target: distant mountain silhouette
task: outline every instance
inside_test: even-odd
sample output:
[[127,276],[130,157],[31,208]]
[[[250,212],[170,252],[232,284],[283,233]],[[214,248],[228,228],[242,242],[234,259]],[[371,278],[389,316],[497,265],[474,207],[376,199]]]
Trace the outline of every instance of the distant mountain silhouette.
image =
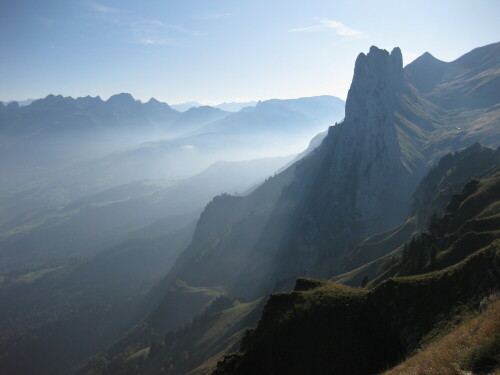
[[250,101],[246,102],[226,102],[216,105],[215,106],[215,107],[225,111],[233,112],[237,112],[242,109],[246,107],[252,107],[256,105],[258,103],[255,101]]
[[209,106],[199,106],[197,107],[193,107],[187,110],[180,115],[177,119],[172,126],[173,132],[177,131],[182,134],[185,134],[201,128],[209,123],[223,118],[229,115],[229,113],[217,108]]
[[[211,106],[220,109],[224,111],[231,112],[237,112],[241,109],[249,106],[253,106],[258,102],[252,101],[246,102],[226,102]],[[183,103],[175,104],[171,105],[172,108],[180,112],[184,112],[190,109],[203,106],[200,102],[193,101]]]
[[171,107],[172,108],[175,110],[182,112],[184,112],[191,108],[196,107],[202,106],[202,104],[195,101],[190,101],[188,102],[176,104],[172,104]]
[[[342,108],[328,109],[330,103],[324,102],[325,112],[321,118],[308,117],[293,109],[293,104],[281,110],[276,99],[276,112],[237,116],[229,121],[232,125],[213,131],[210,126],[235,114],[208,106],[196,107],[181,113],[152,97],[146,104],[136,100],[129,94],[123,93],[111,96],[106,102],[99,97],[88,97],[75,98],[50,95],[22,108],[12,104],[0,108],[0,166],[6,177],[0,181],[0,185],[5,193],[0,198],[0,210],[3,220],[13,217],[19,213],[56,204],[65,204],[80,197],[139,179],[174,178],[185,177],[199,172],[218,160],[241,160],[297,152],[307,139],[343,116]],[[280,122],[274,120],[282,114]]]
[[339,120],[343,117],[344,103],[341,99],[331,96],[318,96],[309,98],[289,99],[283,100],[275,99],[259,102],[253,107],[244,108],[238,112],[216,122],[210,124],[203,130],[209,132],[224,132],[228,133],[241,132],[265,132],[284,131],[288,132],[306,130],[305,126],[308,126],[317,133],[332,124],[332,120]]
[[25,100],[12,101],[2,102],[0,100],[0,111],[2,107],[3,106],[8,105],[8,104],[16,102],[19,106],[25,106],[29,105],[34,101],[38,99],[27,99]]

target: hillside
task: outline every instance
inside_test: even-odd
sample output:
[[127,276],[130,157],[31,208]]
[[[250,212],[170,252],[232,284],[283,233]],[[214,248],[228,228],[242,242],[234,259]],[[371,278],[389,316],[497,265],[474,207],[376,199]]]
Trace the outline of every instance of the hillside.
[[[140,371],[145,373],[198,374],[210,374],[220,357],[225,353],[236,350],[242,335],[247,329],[255,325],[262,310],[263,304],[262,300],[247,302],[236,300],[225,295],[221,295],[208,304],[202,313],[194,317],[191,322],[176,330],[167,331],[164,337],[152,336],[147,341],[143,341],[147,334],[142,326],[132,332],[127,347],[120,352],[116,347],[111,347],[106,354],[110,361],[100,357],[89,362],[78,373],[88,373],[88,371],[97,371],[108,374],[117,374],[125,372]],[[141,339],[137,340],[138,331],[141,332]],[[121,354],[125,352],[130,354],[125,357]]]
[[[475,315],[481,299],[498,290],[500,277],[500,227],[497,220],[500,197],[500,176],[496,170],[496,151],[475,145],[469,149],[445,157],[425,176],[424,181],[439,181],[443,183],[454,179],[452,171],[459,177],[465,161],[479,161],[489,154],[489,165],[484,164],[483,179],[464,182],[464,189],[456,194],[449,193],[449,203],[441,218],[434,218],[428,232],[423,232],[407,241],[405,252],[393,255],[379,269],[379,277],[372,275],[364,282],[369,288],[352,288],[328,281],[298,278],[293,292],[284,292],[271,295],[265,306],[257,328],[246,332],[238,352],[227,357],[218,364],[214,374],[244,374],[265,373],[302,374],[311,371],[318,374],[336,372],[354,374],[374,373],[386,369],[423,346],[434,345],[435,340],[453,331],[455,326]],[[200,357],[198,343],[208,330],[213,330],[218,326],[217,319],[206,309],[202,319],[196,318],[187,327],[175,334],[166,333],[165,342],[155,354],[146,355],[141,361],[125,361],[125,369],[133,368],[146,374],[155,373],[163,368],[168,374],[183,374],[201,366],[200,373],[209,373],[215,366],[215,357],[206,353]],[[164,316],[174,317],[168,310],[182,301],[169,292],[169,300],[147,324],[160,332],[165,331]],[[134,352],[153,345],[151,339],[135,330],[136,339],[120,340],[121,350]],[[355,355],[362,355],[365,361],[359,363],[350,359]],[[183,359],[175,356],[182,351],[189,354]],[[233,331],[228,329],[217,334],[223,337]],[[489,345],[484,339],[474,345]],[[98,365],[87,364],[86,371]],[[434,186],[435,195],[443,190]],[[237,348],[233,343],[226,352]],[[240,323],[248,326],[248,322],[243,318]],[[107,361],[113,358],[108,352]]]
[[[170,269],[178,256],[190,243],[200,211],[213,195],[226,191],[245,190],[272,174],[291,158],[271,158],[241,162],[219,162],[197,175],[168,185],[149,182],[137,182],[83,198],[67,206],[31,213],[2,226],[0,261],[0,300],[5,308],[1,311],[0,344],[8,353],[0,357],[0,369],[12,371],[14,364],[20,362],[25,365],[16,367],[22,373],[29,373],[38,367],[48,369],[53,374],[65,374],[72,367],[88,356],[96,354],[122,335],[149,311],[151,303],[147,293]],[[201,299],[201,305],[194,304],[196,298],[187,300],[187,306],[193,304],[200,310],[209,300]],[[64,353],[65,363],[53,363],[58,353]],[[193,316],[180,313],[180,323]],[[168,311],[172,316],[178,304]],[[25,354],[28,349],[30,361]]]
[[[0,359],[0,369],[30,374],[38,367],[53,374],[65,374],[87,357],[99,353],[151,312],[163,295],[158,286],[149,292],[168,272],[179,254],[191,241],[197,217],[212,197],[225,192],[234,194],[254,189],[290,161],[293,156],[247,159],[241,151],[242,144],[263,143],[257,139],[248,142],[246,134],[234,134],[233,143],[223,134],[197,135],[189,139],[179,136],[156,144],[148,143],[92,159],[70,160],[76,154],[64,152],[31,175],[26,185],[10,180],[0,182],[0,212],[5,212],[0,221],[0,301],[7,306],[2,313],[0,345],[5,350]],[[23,152],[23,142],[48,147],[62,126],[76,126],[61,133],[73,142],[86,142],[83,131],[103,140],[107,131],[120,131],[134,139],[132,129],[145,130],[136,142],[152,128],[172,133],[177,126],[187,132],[227,115],[218,109],[205,107],[179,114],[158,102],[140,103],[127,94],[108,99],[48,97],[25,107],[5,108],[5,131],[17,132],[10,151]],[[185,311],[173,319],[177,305],[166,303],[166,312],[172,320],[161,329],[169,329],[186,323],[218,294],[188,293],[181,291],[172,297],[177,301],[187,295]],[[149,175],[152,170],[169,177],[170,173],[189,177],[126,182]],[[158,111],[167,110],[175,114],[167,123],[162,122]],[[182,155],[200,162],[190,170],[183,163]],[[330,101],[320,97],[317,104],[329,114]],[[273,137],[267,137],[270,152],[276,155]],[[200,289],[224,291],[224,286],[211,285]],[[156,116],[157,122],[137,123],[146,119],[145,115]],[[16,118],[19,129],[12,129],[9,117]],[[289,129],[286,143],[296,136],[294,129]],[[11,155],[1,161],[24,162]],[[293,102],[285,110],[294,118]],[[312,132],[315,128],[309,128],[308,118],[300,124]],[[107,118],[108,110],[116,111],[116,117]],[[314,105],[316,99],[308,97],[307,105]],[[66,357],[65,361],[55,362],[58,355]],[[282,133],[287,134],[286,124],[282,123]],[[9,141],[5,133],[0,133],[2,140]],[[274,100],[279,113],[280,100]],[[267,194],[274,194],[273,189],[266,188]],[[239,333],[231,341],[238,342]],[[265,113],[260,121],[267,121]],[[35,122],[37,116],[44,121]],[[121,115],[126,117],[121,125]]]
[[0,313],[0,372],[6,374],[24,374],[35,373],[42,369],[49,374],[65,374],[83,359],[105,349],[140,319],[147,309],[146,293],[170,268],[178,255],[190,241],[194,227],[193,223],[180,230],[140,239],[126,241],[83,262],[72,262],[57,267],[47,268],[3,278],[0,287],[0,298],[3,307]]
[[[191,285],[226,284],[232,293],[259,296],[272,289],[279,282],[289,279],[288,284],[298,275],[329,277],[343,270],[342,258],[365,237],[391,229],[407,219],[410,213],[414,193],[427,170],[449,151],[473,144],[476,139],[486,139],[486,145],[498,145],[500,134],[495,124],[499,116],[482,123],[482,129],[489,129],[487,139],[476,123],[463,124],[463,131],[457,132],[455,124],[450,123],[450,112],[430,102],[407,80],[398,48],[391,53],[373,47],[368,55],[362,54],[357,59],[353,81],[346,104],[346,118],[343,122],[331,128],[320,146],[312,153],[282,173],[287,182],[279,187],[275,200],[261,208],[251,206],[260,199],[259,190],[242,199],[229,197],[215,200],[202,215],[192,244],[172,271],[172,279],[181,278]],[[207,222],[224,224],[202,236],[204,226]],[[481,117],[484,109],[474,114],[467,111],[467,116]],[[239,207],[250,207],[243,212]]]
[[[497,174],[498,151],[474,143],[480,141],[497,149],[500,139],[497,104],[490,106],[487,99],[471,108],[445,105],[437,93],[432,97],[412,83],[411,69],[402,67],[401,51],[396,47],[391,53],[372,46],[369,53],[358,56],[346,105],[345,120],[331,128],[319,147],[244,197],[222,195],[213,199],[201,214],[192,241],[165,278],[152,289],[151,296],[156,305],[143,321],[161,337],[169,329],[171,309],[178,302],[169,289],[181,281],[193,287],[223,287],[227,294],[255,300],[271,294],[257,328],[245,335],[239,352],[220,361],[216,373],[325,373],[373,373],[394,365],[436,334],[445,333],[446,327],[465,317],[462,312],[473,312],[481,299],[499,287],[497,216],[499,178]],[[482,55],[472,54],[467,68],[488,75],[492,64],[498,68],[500,60],[496,45],[483,47],[491,58],[489,64],[483,64]],[[435,211],[440,215],[454,194],[460,192],[465,185],[462,201],[468,203],[461,208],[459,200],[441,219],[425,217]],[[351,286],[367,285],[371,289],[356,289],[326,281],[296,280],[299,276],[317,278],[337,277]],[[453,223],[448,232],[424,233],[429,220],[433,223]],[[122,350],[141,348],[125,338],[120,343]],[[140,331],[133,331],[141,338],[142,349],[152,344]],[[487,225],[472,241],[467,242],[473,230],[481,227]],[[460,102],[463,90],[446,92]],[[360,353],[367,358],[363,361],[349,360]],[[201,311],[194,305],[188,315],[194,316]],[[149,368],[148,358],[137,370]],[[200,366],[185,359],[190,369]],[[112,359],[108,353],[102,353],[107,362]],[[460,231],[460,223],[471,230]],[[285,292],[295,285],[295,292]]]
[[[377,279],[369,283],[370,289],[349,288],[331,282],[299,279],[293,292],[273,294],[267,303],[257,328],[246,333],[239,352],[219,362],[214,374],[240,374],[273,373],[278,374],[333,373],[365,374],[378,372],[397,363],[400,359],[417,351],[422,346],[447,333],[455,326],[477,310],[482,299],[498,290],[500,277],[500,246],[498,221],[500,196],[500,175],[496,174],[489,178],[469,183],[461,194],[453,197],[448,212],[431,227],[431,232],[409,242],[399,264],[392,267],[397,276],[383,281]],[[488,369],[499,369],[500,365],[494,344],[483,334],[476,346],[487,346],[463,365],[465,371],[485,361]],[[489,235],[483,235],[481,241],[469,238],[471,234],[463,228],[474,226],[488,228]],[[447,227],[446,242],[433,231],[435,227]],[[354,356],[361,356],[364,361],[351,361]],[[425,366],[417,359],[424,354],[417,354],[415,361],[421,366]],[[423,245],[424,238],[434,240]],[[438,250],[435,244],[443,244]]]
[[200,173],[188,178],[172,182],[156,181],[140,181],[123,185],[81,198],[69,204],[28,212],[0,225],[0,244],[3,250],[0,254],[0,274],[8,278],[10,273],[36,269],[46,265],[54,266],[66,262],[68,258],[79,259],[92,255],[103,249],[113,246],[126,239],[134,238],[135,231],[169,217],[171,221],[163,221],[164,229],[176,230],[197,219],[200,211],[213,196],[225,192],[233,192],[243,191],[273,174],[291,158],[289,156],[237,162],[222,162],[216,163]]
[[500,80],[498,73],[498,57],[500,49],[500,43],[496,43],[478,48],[449,63],[443,62],[426,53],[414,61],[405,68],[410,82],[422,92],[426,98],[448,109],[466,108],[470,110],[494,106],[500,101],[500,95],[497,90]]
[[424,347],[422,351],[390,370],[383,373],[385,375],[420,373],[437,374],[452,374],[458,371],[477,373],[495,372],[495,363],[497,369],[499,360],[498,354],[500,322],[498,295],[494,294],[482,301],[483,308],[481,314],[466,320],[443,337]]
[[414,235],[427,230],[429,223],[434,217],[443,213],[452,195],[460,192],[471,178],[482,178],[498,172],[500,167],[500,149],[494,150],[475,143],[470,147],[461,151],[445,155],[428,173],[422,180],[414,195],[412,206],[411,217],[400,225],[385,232],[368,237],[353,249],[347,253],[342,262],[341,274],[331,279],[353,286],[359,286],[365,277],[371,280],[380,269],[387,266],[387,262],[391,262],[394,256],[401,253],[403,249],[402,245]]

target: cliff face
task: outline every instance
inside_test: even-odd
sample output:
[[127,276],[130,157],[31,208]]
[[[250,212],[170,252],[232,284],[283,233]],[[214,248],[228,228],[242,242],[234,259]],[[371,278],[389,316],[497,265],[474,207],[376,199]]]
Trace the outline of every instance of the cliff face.
[[[413,195],[426,172],[445,154],[471,145],[477,141],[496,148],[500,140],[498,103],[491,108],[481,95],[476,96],[481,103],[473,108],[445,107],[443,103],[461,104],[463,89],[434,90],[448,88],[448,71],[436,71],[448,67],[426,56],[413,69],[403,68],[399,48],[389,52],[373,47],[368,54],[361,54],[356,61],[355,74],[346,105],[345,121],[331,128],[319,147],[284,171],[268,180],[246,197],[223,196],[214,199],[201,216],[192,243],[179,257],[176,265],[154,292],[158,307],[146,322],[160,333],[172,317],[168,310],[180,302],[167,291],[179,278],[192,287],[223,286],[228,294],[249,297],[262,297],[273,291],[291,290],[297,276],[329,278],[340,273],[348,263],[350,251],[364,239],[405,221],[410,213]],[[380,266],[360,277],[369,276],[367,286],[378,285],[372,291],[347,288],[325,282],[299,281],[295,291],[271,296],[258,327],[246,336],[239,352],[223,361],[219,367],[219,374],[292,373],[373,373],[384,369],[412,350],[438,322],[448,323],[457,309],[473,307],[480,295],[498,287],[499,264],[498,259],[499,244],[497,240],[463,252],[464,248],[437,247],[444,262],[424,262],[434,256],[436,252],[420,253],[420,246],[411,247],[414,252],[402,263],[397,256],[388,263],[371,254],[367,258]],[[399,247],[413,231],[414,221],[381,237],[372,236],[371,249],[382,255],[388,253],[379,247],[382,240]],[[457,64],[480,76],[482,70],[489,75],[498,65],[495,58],[485,65],[480,53],[467,56],[467,64]],[[427,211],[434,206],[434,195],[424,189],[417,195]],[[378,283],[377,277],[386,271],[392,271],[381,276],[397,276],[401,270],[406,277]],[[452,78],[463,87],[476,82],[467,78],[462,82],[458,73]],[[433,176],[430,182],[439,189],[442,176]],[[486,55],[496,54],[497,46],[487,46]],[[463,176],[454,174],[449,182],[461,182]],[[430,270],[436,272],[418,276],[407,275]],[[430,72],[432,76],[423,85],[418,85]],[[497,223],[496,214],[493,221],[480,218],[481,222]],[[367,361],[352,361],[352,357],[362,357]],[[498,207],[498,192],[492,207]],[[207,364],[215,365],[213,357]],[[498,191],[498,180],[493,187]]]
[[[403,69],[400,49],[396,48],[390,53],[372,46],[368,54],[360,54],[356,61],[353,80],[346,103],[346,115],[343,123],[331,128],[323,143],[314,153],[297,164],[293,180],[284,190],[257,246],[246,276],[260,282],[262,272],[272,276],[266,281],[269,286],[276,280],[285,280],[300,275],[319,277],[330,277],[340,271],[343,256],[366,236],[385,231],[405,221],[409,216],[415,190],[428,169],[445,153],[469,146],[476,141],[497,147],[500,140],[498,125],[498,105],[490,107],[492,97],[478,96],[473,109],[460,106],[466,96],[463,90],[476,82],[475,77],[485,76],[489,85],[497,79],[493,72],[499,65],[498,43],[475,50],[454,62],[438,64],[440,70],[447,64],[446,72],[434,72],[436,63],[424,56],[417,65]],[[436,87],[430,94],[419,88],[418,81],[428,76]],[[459,89],[441,90],[452,80]],[[468,73],[462,81],[460,74],[465,68]],[[420,78],[414,73],[415,68],[421,68]],[[455,103],[453,109],[443,103]]]
[[376,117],[386,121],[391,120],[387,115],[395,109],[394,102],[395,96],[402,90],[405,84],[404,79],[401,52],[399,48],[394,48],[390,55],[386,50],[382,50],[372,45],[368,54],[360,53],[355,62],[354,74],[346,103],[346,122],[356,123],[365,125]]
[[[397,132],[395,113],[401,105],[400,98],[406,87],[403,75],[401,52],[397,47],[392,53],[372,47],[367,55],[361,53],[356,60],[353,80],[346,103],[346,115],[344,123],[338,127],[332,128],[322,150],[324,167],[314,177],[315,183],[321,188],[314,191],[308,204],[317,207],[321,212],[319,216],[335,212],[335,216],[341,216],[362,226],[361,230],[372,231],[399,221],[406,213],[406,203],[394,199],[394,194],[398,189],[401,176],[410,173],[403,166],[401,160],[404,156],[402,152]],[[388,217],[388,207],[404,206],[398,217]],[[383,212],[387,216],[381,223],[380,216]],[[337,208],[348,202],[342,211]],[[319,197],[323,202],[316,202]],[[386,200],[391,196],[391,202]],[[308,213],[314,217],[314,212]],[[350,198],[345,202],[346,197]]]
[[[173,283],[178,277],[192,285],[225,285],[229,292],[241,295],[261,296],[275,287],[277,282],[285,287],[291,286],[296,276],[330,277],[342,271],[342,258],[366,236],[385,231],[405,221],[410,213],[414,192],[428,168],[444,154],[480,140],[486,145],[494,144],[500,139],[499,132],[494,123],[496,110],[486,112],[482,109],[472,112],[448,111],[414,85],[415,77],[411,69],[403,69],[401,51],[397,47],[391,52],[372,47],[368,54],[360,54],[356,61],[353,80],[346,103],[345,121],[329,129],[328,134],[318,148],[283,172],[265,183],[253,193],[244,198],[216,200],[202,216],[195,240],[181,258],[168,279]],[[480,59],[472,69],[478,72],[484,64]],[[271,198],[262,199],[262,191],[272,191]],[[211,235],[202,235],[208,224]],[[457,90],[453,95],[462,95]]]
[[400,49],[396,48],[390,53],[372,46],[368,55],[360,54],[356,61],[353,80],[346,103],[346,116],[344,122],[331,128],[327,136],[317,151],[297,164],[294,179],[283,191],[263,235],[258,243],[250,266],[245,274],[248,280],[255,274],[262,280],[262,268],[271,276],[265,282],[272,285],[273,279],[286,279],[297,274],[327,277],[337,267],[335,261],[366,235],[385,230],[402,221],[407,217],[413,192],[423,171],[423,157],[411,161],[411,153],[401,147],[403,136],[410,131],[408,125],[401,121],[401,113],[408,110],[404,98],[412,93],[405,80]]

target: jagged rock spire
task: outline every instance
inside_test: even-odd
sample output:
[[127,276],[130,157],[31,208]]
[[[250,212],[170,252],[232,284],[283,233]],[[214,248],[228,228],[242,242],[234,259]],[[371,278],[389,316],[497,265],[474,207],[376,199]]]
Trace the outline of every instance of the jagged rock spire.
[[388,51],[372,46],[368,54],[360,53],[356,60],[353,80],[348,95],[346,103],[346,121],[351,121],[358,122],[369,115],[375,109],[379,112],[386,112],[390,110],[394,101],[394,95],[398,93],[402,88],[404,83],[402,54],[398,47],[394,48],[390,54]]

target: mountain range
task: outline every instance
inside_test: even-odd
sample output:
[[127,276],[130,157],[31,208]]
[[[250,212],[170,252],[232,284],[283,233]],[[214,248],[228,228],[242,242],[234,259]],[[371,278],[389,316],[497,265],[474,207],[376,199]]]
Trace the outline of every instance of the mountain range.
[[[2,372],[28,372],[38,367],[54,373],[66,373],[70,367],[109,345],[139,319],[149,306],[146,292],[167,273],[177,256],[190,242],[198,214],[215,194],[249,191],[288,163],[294,155],[255,158],[265,154],[276,155],[279,144],[297,141],[299,151],[308,142],[299,133],[313,134],[343,117],[343,106],[333,105],[320,116],[310,118],[301,114],[316,102],[314,98],[299,99],[283,108],[277,107],[270,117],[255,110],[249,114],[256,122],[245,121],[246,116],[237,117],[237,128],[230,137],[225,131],[207,131],[202,128],[232,114],[212,107],[199,107],[180,113],[153,99],[143,104],[127,94],[119,94],[105,101],[98,98],[67,98],[52,95],[23,107],[11,105],[0,110],[0,140],[3,144],[0,205],[2,216],[0,223],[0,297],[3,307],[0,341],[1,353],[11,353],[2,359]],[[290,126],[282,122],[279,127],[251,132],[267,149],[244,154],[241,147],[253,148],[257,139],[250,139],[244,126],[270,124],[280,112],[290,120]],[[281,132],[282,138],[278,142],[269,136],[274,132]],[[23,357],[23,348],[30,347],[30,361]],[[320,106],[331,106],[322,97],[317,99]],[[61,354],[67,359],[57,364],[55,358]],[[301,125],[292,119],[300,116]]]
[[[243,108],[248,107],[254,106],[258,103],[255,101],[248,101],[244,102],[225,102],[212,106],[225,111],[232,112],[237,112]],[[171,105],[172,108],[180,112],[184,112],[192,108],[199,107],[203,104],[193,101],[189,102],[175,104]]]
[[[218,161],[238,161],[297,153],[305,148],[309,139],[343,117],[343,103],[340,99],[320,97],[282,101],[276,100],[262,106],[275,109],[250,108],[242,113],[231,113],[207,106],[195,108],[180,113],[153,99],[146,103],[141,103],[128,94],[117,94],[104,101],[97,97],[74,98],[50,95],[27,106],[0,109],[0,167],[3,171],[0,181],[0,211],[3,217],[12,219],[18,214],[40,208],[69,203],[84,196],[138,180],[151,179],[171,180],[192,176]],[[320,107],[322,112],[316,116],[311,116],[312,108]],[[273,127],[277,117],[285,119]]]
[[[143,373],[195,374],[316,373],[372,374],[393,366],[436,336],[451,335],[455,326],[471,317],[463,311],[475,311],[480,301],[499,288],[497,208],[499,196],[497,184],[500,106],[490,87],[498,87],[499,43],[476,49],[450,63],[438,62],[427,53],[403,69],[401,51],[396,47],[391,53],[374,47],[357,57],[343,121],[331,129],[318,147],[244,197],[222,195],[215,198],[201,214],[191,242],[162,281],[152,289],[150,313],[133,330],[91,362],[79,372],[117,373],[112,369],[134,369]],[[465,370],[490,359],[486,353],[462,365]],[[231,299],[218,309],[216,296],[225,292]],[[207,353],[202,344],[208,337],[214,350]],[[245,334],[239,346],[236,338],[253,325]],[[338,283],[316,280],[311,278],[333,279]],[[182,304],[182,317],[175,309]],[[233,352],[230,356],[220,359],[223,353]],[[361,354],[363,361],[351,360]]]
[[[396,48],[391,54],[373,47],[368,55],[361,54],[356,61],[354,77],[346,105],[346,117],[342,123],[330,129],[327,136],[316,150],[246,197],[238,198],[228,196],[217,199],[201,215],[193,241],[186,251],[192,253],[196,262],[174,266],[172,277],[181,279],[191,285],[225,285],[232,294],[261,295],[280,280],[292,279],[298,275],[330,276],[337,271],[341,264],[338,260],[360,241],[370,235],[386,231],[406,220],[410,211],[413,193],[429,167],[445,153],[476,141],[495,146],[499,144],[499,134],[495,115],[491,121],[457,123],[457,119],[469,110],[437,110],[437,106],[421,95],[406,77],[400,51]],[[279,184],[272,189],[280,191],[272,198],[257,196],[274,184]],[[489,107],[476,108],[476,116],[481,118],[486,111],[489,116],[494,115]],[[215,240],[217,244],[214,250],[221,258],[205,253]],[[227,219],[221,219],[225,212],[231,212]],[[243,225],[246,220],[259,225]],[[213,224],[222,220],[224,224],[218,227]],[[206,254],[207,260],[194,254]],[[491,128],[488,138],[482,135]],[[422,62],[417,60],[406,69]],[[204,229],[207,224],[212,230]]]
[[[131,235],[111,241],[87,258],[23,271],[4,261],[12,269],[0,291],[0,297],[9,307],[2,315],[0,371],[8,373],[95,374],[339,374],[488,373],[500,370],[499,347],[500,230],[499,223],[500,181],[500,42],[475,49],[452,62],[439,61],[427,52],[404,68],[399,47],[390,52],[374,47],[357,57],[343,116],[343,102],[333,97],[321,97],[265,101],[231,114],[204,106],[183,112],[187,133],[131,147],[94,159],[102,172],[89,163],[78,184],[101,172],[104,176],[138,162],[139,168],[156,158],[166,167],[170,160],[161,156],[172,152],[172,163],[181,163],[181,153],[194,151],[207,160],[222,158],[221,145],[229,145],[224,151],[265,149],[316,136],[302,155],[263,164],[252,162],[256,169],[250,177],[244,172],[239,195],[217,186],[198,198],[200,185],[237,174],[242,165],[217,165],[198,175],[162,188],[140,183],[87,196],[70,205],[39,214],[27,213],[22,220],[3,224],[4,232],[10,242],[12,259],[32,248],[29,258],[48,255],[61,238],[60,255],[69,250],[73,236],[65,223],[76,221],[78,231],[90,227],[88,241],[98,232],[89,222],[100,228],[111,222]],[[16,130],[7,126],[4,134],[13,136],[12,146],[49,133]],[[160,102],[154,116],[176,116],[168,126],[173,130],[182,117]],[[119,94],[109,105],[145,106]],[[55,96],[48,101],[58,100],[75,109],[74,100]],[[26,107],[1,109],[0,115],[36,106],[37,101]],[[202,124],[196,120],[200,113],[214,119]],[[102,240],[109,240],[116,230],[103,231]],[[111,179],[124,183],[118,172]],[[102,212],[121,220],[109,221]],[[190,170],[184,162],[178,171]]]

